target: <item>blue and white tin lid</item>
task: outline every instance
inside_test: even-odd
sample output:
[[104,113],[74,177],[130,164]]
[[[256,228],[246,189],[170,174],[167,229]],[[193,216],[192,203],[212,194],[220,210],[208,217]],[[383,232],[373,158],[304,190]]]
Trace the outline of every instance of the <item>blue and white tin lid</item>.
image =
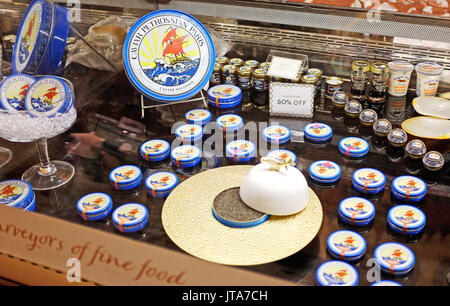
[[48,76],[39,79],[30,86],[25,97],[25,108],[31,116],[38,117],[49,117],[53,116],[57,113],[66,113],[72,105],[72,94],[69,87],[67,85],[63,80],[57,77]]
[[178,139],[183,142],[184,141],[196,141],[201,139],[203,135],[203,129],[201,125],[191,124],[185,124],[180,126],[175,130],[175,134]]
[[373,203],[366,199],[359,197],[349,197],[340,202],[339,207],[339,213],[350,220],[350,222],[355,224],[359,222],[370,222],[373,218],[375,214],[375,207]]
[[310,165],[309,169],[309,173],[312,179],[316,180],[320,182],[330,183],[339,180],[341,173],[341,167],[334,162],[326,160],[321,160],[314,162]]
[[329,140],[332,136],[333,131],[331,127],[329,125],[322,123],[309,123],[311,124],[307,124],[304,128],[304,133],[306,138],[315,141],[325,141]]
[[362,257],[366,250],[366,242],[364,238],[359,234],[353,231],[345,230],[341,230],[333,233],[328,237],[327,241],[327,245],[328,249],[333,256],[338,258],[342,260],[356,260]]
[[264,139],[269,142],[273,143],[277,143],[281,144],[290,141],[291,132],[290,129],[284,126],[278,125],[272,125],[274,126],[269,126],[264,129],[262,133]]
[[372,284],[369,286],[404,286],[399,283],[392,281],[386,280],[382,280],[384,281],[379,281]]
[[145,182],[147,189],[151,192],[153,196],[156,196],[157,191],[158,192],[163,192],[171,190],[177,186],[178,182],[178,177],[174,174],[170,172],[164,171],[160,171],[162,172],[158,172],[154,173],[147,178]]
[[353,184],[360,188],[365,192],[373,190],[376,190],[384,188],[386,182],[386,178],[384,174],[380,171],[372,168],[361,168],[363,169],[356,170],[353,174],[352,181],[353,179]]
[[230,132],[234,132],[240,130],[243,126],[243,119],[241,116],[232,114],[227,114],[220,116],[216,119],[216,123],[218,127],[222,129],[224,131]]
[[181,146],[175,147],[171,152],[171,159],[177,162],[177,165],[182,163],[190,163],[195,161],[196,160],[201,159],[202,152],[201,151],[198,147],[190,145],[183,145]]
[[423,228],[426,222],[426,217],[422,210],[416,207],[409,205],[398,205],[390,209],[388,213],[388,221],[397,228],[402,229],[405,233]]
[[131,185],[136,182],[142,179],[142,173],[141,169],[135,166],[131,165],[124,165],[116,168],[111,171],[109,175],[110,180],[116,188],[117,190],[121,186]]
[[281,162],[286,162],[290,160],[291,160],[293,165],[295,165],[297,161],[297,156],[291,151],[283,149],[275,149],[277,150],[272,150],[267,153],[266,156],[267,157],[272,158]]
[[413,252],[407,247],[399,243],[391,242],[380,244],[374,251],[374,256],[377,262],[384,271],[393,274],[400,274],[407,273],[414,267],[415,263],[415,256]]
[[149,98],[161,101],[177,101],[187,99],[201,91],[209,81],[214,68],[215,58],[215,51],[213,42],[210,35],[204,26],[195,18],[181,11],[169,10],[157,10],[142,17],[131,27],[125,40],[123,50],[123,56],[125,71],[132,85],[140,92]]
[[185,119],[187,123],[193,124],[204,125],[210,122],[211,121],[212,115],[210,111],[205,109],[195,109],[188,111],[185,115]]
[[227,157],[237,160],[240,160],[245,159],[245,160],[253,158],[256,154],[256,146],[251,142],[247,140],[236,140],[230,142],[226,145],[226,149]]
[[114,225],[119,231],[124,232],[131,232],[136,231],[141,229],[145,226],[148,221],[148,212],[147,208],[143,205],[138,203],[130,203],[119,206],[115,209],[112,214],[112,218]]
[[140,152],[143,157],[147,160],[149,160],[160,157],[167,157],[170,151],[170,145],[167,141],[159,139],[152,139],[141,144],[140,148]]
[[14,74],[7,77],[2,81],[0,83],[0,106],[4,109],[9,111],[20,110],[24,110],[25,108],[24,102],[26,94],[29,88],[37,79],[25,74]]
[[229,105],[227,106],[236,105],[241,102],[242,94],[242,90],[238,86],[226,84],[221,84],[211,87],[207,92],[207,94],[209,103],[219,108],[219,107]]
[[346,156],[353,157],[361,157],[367,154],[369,150],[369,145],[367,141],[361,138],[355,137],[349,137],[342,139],[339,143],[339,148],[340,152]]
[[91,193],[86,195],[79,199],[77,203],[77,209],[81,217],[85,220],[96,220],[101,219],[107,216],[112,209],[113,204],[110,196],[104,193],[96,192],[98,193]]
[[407,201],[411,200],[413,201],[414,199],[419,200],[424,197],[427,191],[427,187],[426,183],[422,180],[414,176],[407,175],[405,176],[401,176],[394,179],[392,183],[392,191],[397,198],[399,194],[402,200],[403,199]]
[[316,271],[316,279],[319,285],[324,286],[356,286],[359,281],[359,275],[356,269],[351,265],[343,261],[334,260],[326,262],[320,265]]
[[28,205],[30,200],[34,195],[31,185],[27,182],[22,180],[6,180],[0,182],[0,205],[5,205],[13,207],[21,207],[24,203]]

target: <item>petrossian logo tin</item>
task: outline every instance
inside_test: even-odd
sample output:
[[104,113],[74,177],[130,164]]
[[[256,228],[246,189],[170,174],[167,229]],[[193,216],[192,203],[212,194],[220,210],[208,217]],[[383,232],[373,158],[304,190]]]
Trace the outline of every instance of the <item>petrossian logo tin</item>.
[[185,114],[185,118],[187,123],[204,125],[211,121],[212,115],[210,111],[205,109],[193,109],[195,110],[191,110]]
[[240,104],[242,96],[242,90],[238,86],[226,84],[220,84],[222,85],[217,85],[209,89],[207,93],[208,99],[208,103],[212,106],[219,108],[224,108],[233,107]]
[[405,274],[411,271],[414,266],[415,262],[415,258],[414,254],[410,249],[403,245],[399,243],[385,243],[380,245],[375,249],[374,256],[383,271],[390,274],[399,275]]
[[271,142],[282,144],[287,142],[290,140],[291,132],[289,128],[279,125],[275,125],[273,126],[269,126],[264,129],[262,133],[263,136],[266,141]]
[[177,176],[170,172],[158,172],[149,176],[146,180],[146,186],[150,194],[154,197],[163,197],[168,196],[178,183],[178,179]]
[[367,154],[369,150],[369,144],[364,139],[356,137],[348,137],[343,139],[342,139],[339,144],[339,148],[340,152],[346,156],[351,157],[361,157]]
[[256,154],[256,149],[255,145],[251,142],[246,140],[238,140],[230,142],[226,145],[226,149],[227,157],[235,161],[245,162],[253,158]]
[[202,126],[194,124],[184,124],[186,125],[182,125],[175,130],[175,134],[178,139],[182,141],[182,142],[186,140],[189,141],[195,141],[201,139],[203,135],[203,130]]
[[341,173],[341,167],[337,164],[331,161],[324,160],[320,160],[315,162],[310,165],[309,170],[309,174],[312,179],[321,183],[331,183],[339,180]]
[[172,161],[176,166],[181,167],[192,167],[198,164],[201,160],[201,156],[202,154],[200,149],[195,146],[189,145],[184,145],[174,148],[171,152],[171,157]]
[[189,98],[196,94],[209,82],[215,64],[215,52],[212,40],[208,32],[200,22],[188,14],[173,10],[158,10],[144,16],[135,23],[130,30],[124,42],[123,55],[125,70],[130,81],[141,93],[151,98],[162,101],[175,101]]
[[0,84],[0,106],[4,109],[9,111],[18,110],[25,110],[24,101],[25,97],[30,85],[36,81],[36,79],[28,75],[24,74],[16,74],[6,77]]
[[316,279],[319,285],[324,286],[355,286],[358,284],[359,278],[358,272],[356,270],[353,266],[345,262],[341,261],[329,261],[320,265],[316,272]]
[[369,200],[359,197],[351,197],[343,200],[339,205],[339,216],[344,222],[354,226],[363,226],[369,224],[373,220],[375,213],[375,207]]
[[392,183],[392,192],[395,197],[401,200],[413,202],[417,202],[424,198],[427,190],[427,187],[424,181],[416,177],[412,176],[401,176],[394,179]]
[[390,209],[388,213],[388,223],[391,228],[396,232],[401,234],[408,235],[418,234],[424,228],[426,220],[425,214],[419,209],[413,206],[407,205],[399,205]]
[[5,205],[15,207],[23,208],[27,207],[34,196],[32,189],[30,184],[24,181],[20,180],[7,180],[0,182],[0,205]]
[[170,151],[170,145],[167,141],[158,139],[154,139],[145,142],[140,146],[140,150],[141,156],[145,159],[149,161],[159,161],[164,159],[169,155]]
[[148,220],[148,210],[144,205],[136,203],[129,203],[120,206],[113,211],[112,218],[115,228],[122,232],[134,232],[139,230],[143,228],[147,224]]
[[384,188],[386,180],[385,175],[381,172],[375,169],[369,168],[363,168],[358,170],[353,173],[353,184],[356,189],[364,193],[376,193],[381,192]]
[[115,188],[121,190],[132,189],[138,186],[142,179],[142,174],[141,170],[137,167],[132,165],[123,165],[125,166],[120,166],[116,168],[111,171],[109,177],[111,182]]
[[346,230],[341,230],[333,233],[328,237],[327,242],[328,249],[331,255],[336,258],[343,260],[352,261],[359,259],[363,256],[366,250],[366,243],[363,237],[359,234],[355,232]]
[[221,116],[216,119],[216,123],[218,127],[222,129],[224,131],[230,131],[232,132],[237,131],[241,129],[243,125],[243,120],[241,116],[231,114],[227,114]]
[[332,129],[329,125],[321,123],[311,123],[307,125],[306,125],[304,129],[304,133],[305,137],[306,138],[313,141],[325,141],[329,140],[332,136]]
[[82,197],[77,203],[77,208],[80,215],[84,220],[99,220],[105,218],[111,212],[112,208],[112,200],[110,196],[104,193],[98,193],[94,193],[88,194]]
[[292,152],[288,150],[280,149],[276,149],[278,150],[273,150],[268,152],[266,156],[267,157],[272,158],[281,162],[286,162],[290,160],[291,161],[293,165],[295,165],[297,161],[297,156]]

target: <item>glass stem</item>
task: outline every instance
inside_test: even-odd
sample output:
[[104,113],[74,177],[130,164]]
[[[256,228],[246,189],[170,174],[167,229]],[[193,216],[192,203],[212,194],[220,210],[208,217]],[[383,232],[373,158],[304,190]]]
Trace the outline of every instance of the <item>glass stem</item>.
[[39,173],[39,174],[43,176],[47,176],[51,175],[56,171],[56,167],[52,164],[49,158],[48,152],[47,139],[43,138],[41,138],[35,142],[36,144],[37,149],[40,162]]

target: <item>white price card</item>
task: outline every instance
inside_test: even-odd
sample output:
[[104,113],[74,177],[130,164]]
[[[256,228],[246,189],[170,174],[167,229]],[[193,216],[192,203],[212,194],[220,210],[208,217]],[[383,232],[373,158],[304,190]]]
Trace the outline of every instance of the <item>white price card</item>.
[[290,80],[298,81],[300,78],[303,69],[302,64],[302,60],[295,59],[282,57],[278,56],[273,56],[271,60],[270,66],[266,74],[274,78],[278,78],[282,79],[282,78]]
[[270,98],[269,103],[270,115],[277,116],[298,117],[311,118],[313,115],[315,86],[313,85],[290,83],[272,82],[269,87],[269,92]]

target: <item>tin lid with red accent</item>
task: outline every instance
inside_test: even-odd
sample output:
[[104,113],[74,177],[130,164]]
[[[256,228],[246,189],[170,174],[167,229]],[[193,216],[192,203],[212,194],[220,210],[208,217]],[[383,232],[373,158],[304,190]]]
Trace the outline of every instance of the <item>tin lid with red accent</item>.
[[423,196],[427,191],[427,187],[426,183],[422,180],[414,176],[407,175],[398,177],[393,180],[392,185],[393,192],[397,193],[403,196],[406,196],[411,198]]
[[95,193],[91,193],[84,196],[78,200],[77,205],[77,209],[80,215],[86,220],[92,217],[99,216],[106,217],[106,213],[112,209],[113,202],[110,196],[104,193],[97,192]]

